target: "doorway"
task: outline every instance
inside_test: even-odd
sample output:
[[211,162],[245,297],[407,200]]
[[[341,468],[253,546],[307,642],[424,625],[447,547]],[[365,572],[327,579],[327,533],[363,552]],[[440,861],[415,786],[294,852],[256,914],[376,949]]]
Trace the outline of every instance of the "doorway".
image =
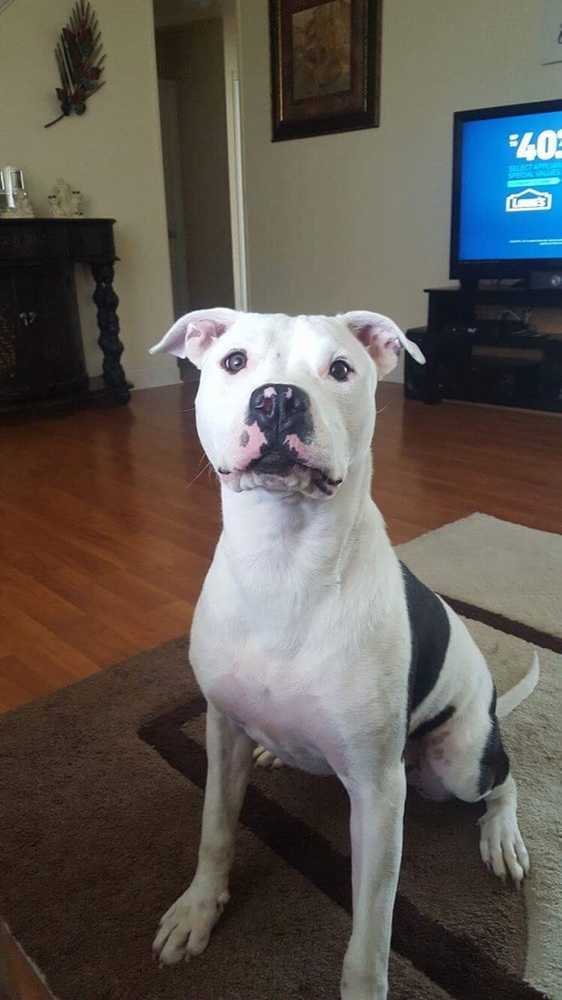
[[191,310],[219,306],[247,309],[243,184],[240,127],[237,20],[234,0],[154,0],[155,34],[170,261],[175,317]]

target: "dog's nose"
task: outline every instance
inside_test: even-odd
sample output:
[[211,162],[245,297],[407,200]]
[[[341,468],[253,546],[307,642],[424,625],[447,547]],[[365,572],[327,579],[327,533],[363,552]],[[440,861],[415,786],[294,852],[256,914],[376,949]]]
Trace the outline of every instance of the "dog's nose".
[[249,405],[249,416],[251,422],[256,421],[263,432],[270,435],[274,432],[280,439],[293,432],[298,432],[310,408],[310,399],[305,391],[296,386],[288,384],[266,384],[254,390],[251,395]]

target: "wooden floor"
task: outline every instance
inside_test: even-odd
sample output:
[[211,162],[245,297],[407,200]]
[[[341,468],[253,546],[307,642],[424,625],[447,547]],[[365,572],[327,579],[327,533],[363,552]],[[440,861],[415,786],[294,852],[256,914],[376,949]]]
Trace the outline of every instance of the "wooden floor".
[[[31,420],[13,419],[0,427],[0,711],[12,708],[185,632],[219,531],[218,487],[206,467],[194,430],[193,387],[189,385],[135,392],[130,407]],[[380,388],[375,453],[375,496],[386,518],[392,540],[397,544],[477,510],[548,531],[562,532],[562,420],[551,416],[449,404],[432,407],[402,400],[401,388],[390,384]],[[0,926],[0,981],[9,981],[9,1000],[45,1000],[49,995]]]
[[[10,709],[186,631],[219,529],[218,491],[195,436],[192,385],[137,391],[129,408],[75,413],[59,417],[5,422],[0,428],[0,710]],[[432,407],[403,400],[399,386],[381,386],[375,450],[375,496],[386,518],[392,540],[397,543],[478,510],[535,527],[562,533],[562,420],[552,416],[451,404]]]

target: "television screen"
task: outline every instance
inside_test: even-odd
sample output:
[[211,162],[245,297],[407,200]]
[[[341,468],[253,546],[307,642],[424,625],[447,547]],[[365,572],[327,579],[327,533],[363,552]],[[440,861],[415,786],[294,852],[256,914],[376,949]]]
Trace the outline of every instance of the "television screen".
[[[544,267],[548,261],[559,261],[562,257],[562,101],[458,113],[455,117],[455,150],[453,208],[452,277],[463,273],[463,265],[479,262],[504,262],[497,275],[509,272],[509,262],[527,262],[530,268],[539,261]],[[493,267],[482,271],[493,277]]]

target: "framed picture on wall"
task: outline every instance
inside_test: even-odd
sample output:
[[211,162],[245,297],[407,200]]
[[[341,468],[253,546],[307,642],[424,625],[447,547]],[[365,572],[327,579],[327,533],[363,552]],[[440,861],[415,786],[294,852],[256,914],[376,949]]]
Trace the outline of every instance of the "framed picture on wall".
[[270,0],[273,141],[283,140],[379,126],[381,27],[382,0]]

